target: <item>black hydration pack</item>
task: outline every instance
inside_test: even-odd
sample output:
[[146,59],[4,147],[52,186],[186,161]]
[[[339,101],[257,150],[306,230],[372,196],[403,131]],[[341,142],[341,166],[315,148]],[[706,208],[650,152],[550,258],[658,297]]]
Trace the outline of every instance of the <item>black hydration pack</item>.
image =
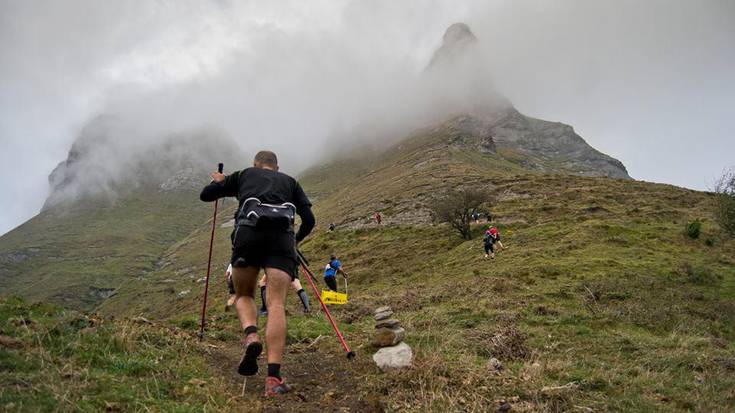
[[288,202],[278,205],[262,203],[258,198],[251,197],[244,201],[238,213],[236,220],[236,226],[247,226],[259,229],[275,230],[289,232],[293,232],[295,218],[296,208],[294,204]]
[[234,247],[239,248],[245,245],[247,241],[249,231],[243,231],[242,229],[248,227],[259,230],[264,230],[276,232],[293,232],[294,226],[296,208],[294,204],[290,203],[284,203],[279,205],[275,205],[263,203],[257,198],[248,198],[242,204],[236,216],[235,223],[235,228],[231,235],[231,239]]

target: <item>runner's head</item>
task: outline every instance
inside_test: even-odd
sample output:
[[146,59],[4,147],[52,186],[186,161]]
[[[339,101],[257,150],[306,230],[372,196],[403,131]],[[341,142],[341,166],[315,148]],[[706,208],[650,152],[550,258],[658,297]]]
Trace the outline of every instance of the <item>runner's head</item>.
[[335,254],[331,254],[333,255],[330,255],[330,261],[335,261],[333,260],[337,259],[337,256]]
[[256,154],[254,159],[253,166],[257,168],[271,169],[277,171],[278,171],[278,164],[277,157],[275,153],[271,151],[261,151]]

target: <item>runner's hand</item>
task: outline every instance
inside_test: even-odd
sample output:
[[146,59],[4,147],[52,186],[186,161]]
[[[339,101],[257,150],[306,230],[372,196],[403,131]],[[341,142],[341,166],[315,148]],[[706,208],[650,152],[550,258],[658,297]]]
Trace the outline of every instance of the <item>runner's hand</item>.
[[225,175],[221,173],[217,172],[214,172],[209,175],[212,177],[212,181],[216,183],[220,183],[224,181],[225,179]]

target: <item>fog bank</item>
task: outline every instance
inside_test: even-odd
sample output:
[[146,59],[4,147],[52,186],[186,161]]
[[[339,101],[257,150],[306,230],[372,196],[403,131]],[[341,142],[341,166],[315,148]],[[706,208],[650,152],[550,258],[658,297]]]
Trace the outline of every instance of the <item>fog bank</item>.
[[[6,190],[0,198],[0,234],[38,212],[48,192],[47,176],[65,156],[84,125],[101,114],[113,114],[136,131],[119,138],[130,140],[128,148],[210,127],[235,140],[246,153],[267,147],[279,153],[284,171],[296,173],[331,152],[354,143],[392,139],[448,110],[464,110],[468,94],[491,95],[496,88],[527,115],[569,123],[594,147],[622,160],[633,177],[702,189],[724,167],[734,162],[735,145],[726,126],[735,115],[735,46],[735,5],[726,1],[685,2],[661,1],[636,2],[432,1],[401,3],[387,1],[259,2],[26,2],[0,3],[0,178]],[[427,76],[425,70],[447,27],[456,22],[466,22],[477,37],[478,59],[469,63],[472,69]]]

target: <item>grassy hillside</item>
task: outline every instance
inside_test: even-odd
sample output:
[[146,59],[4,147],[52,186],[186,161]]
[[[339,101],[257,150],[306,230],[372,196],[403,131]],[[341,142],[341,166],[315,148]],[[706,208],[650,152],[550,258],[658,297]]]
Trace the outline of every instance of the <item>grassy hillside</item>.
[[[349,158],[308,171],[301,180],[307,192],[315,195],[319,228],[301,247],[317,270],[331,252],[340,254],[350,275],[350,305],[332,308],[358,358],[348,364],[323,315],[301,316],[297,298],[290,293],[288,344],[284,373],[298,388],[293,394],[272,402],[260,399],[262,376],[249,380],[241,397],[242,380],[232,372],[241,350],[235,314],[222,311],[227,295],[222,276],[230,256],[230,228],[221,226],[231,218],[235,204],[228,200],[218,216],[206,341],[202,345],[191,342],[198,326],[211,223],[211,205],[203,204],[191,193],[174,198],[129,197],[122,208],[79,210],[57,218],[45,214],[0,240],[4,271],[28,268],[50,287],[56,264],[83,290],[68,290],[69,298],[86,296],[85,284],[103,287],[109,279],[117,294],[92,303],[107,327],[89,336],[69,327],[68,313],[6,300],[1,334],[16,339],[3,346],[3,381],[19,389],[2,393],[2,401],[34,411],[55,400],[71,411],[76,404],[92,411],[111,399],[122,410],[186,410],[193,406],[236,411],[493,411],[510,406],[516,412],[617,411],[648,412],[735,411],[735,240],[726,238],[712,220],[710,194],[670,186],[625,180],[530,172],[521,153],[482,151],[474,137],[457,135],[451,123],[422,131],[383,154],[367,156],[352,164]],[[494,260],[484,259],[480,236],[487,223],[474,225],[475,239],[466,242],[444,225],[431,225],[426,207],[441,190],[455,187],[486,187],[498,196],[492,211],[507,247]],[[416,354],[413,369],[382,374],[371,361],[374,307],[392,305]],[[118,369],[98,360],[103,368],[95,373],[125,397],[62,381],[64,365],[91,370],[98,362],[85,364],[86,345],[103,346],[119,333],[139,330],[128,347],[110,356],[134,367]],[[14,320],[33,311],[45,330],[30,331]],[[698,239],[687,237],[685,225],[696,219],[704,223]],[[40,287],[19,292],[33,299],[59,296]],[[41,229],[68,222],[63,236],[41,234]],[[37,365],[54,367],[54,385],[46,384]],[[377,226],[367,217],[380,210],[387,225]],[[23,277],[3,277],[10,286],[29,285]],[[98,228],[105,238],[70,228]],[[168,340],[149,348],[148,334]],[[326,232],[328,222],[338,223],[338,231]],[[6,248],[23,244],[22,255]],[[47,350],[43,339],[57,337]],[[178,205],[177,214],[161,213]],[[56,250],[63,252],[63,259],[53,258]],[[173,360],[157,351],[178,355]],[[98,248],[75,249],[80,244]],[[163,378],[168,390],[159,390]],[[16,386],[33,388],[31,394]]]
[[154,188],[138,188],[112,199],[104,196],[46,210],[0,238],[0,291],[4,294],[17,294],[32,300],[42,300],[77,309],[92,310],[111,294],[116,294],[119,287],[134,279],[145,278],[147,273],[156,269],[161,255],[167,248],[187,234],[212,213],[206,205],[190,202],[196,193],[192,191],[177,191],[161,192]]
[[[735,241],[724,238],[711,220],[708,194],[664,185],[608,179],[534,174],[488,179],[503,195],[494,210],[508,249],[492,261],[483,258],[479,235],[485,225],[474,227],[479,238],[465,242],[445,226],[416,225],[369,226],[332,232],[320,230],[302,246],[316,269],[330,252],[342,254],[350,275],[351,305],[333,308],[360,357],[349,369],[361,400],[379,400],[378,405],[390,411],[488,411],[507,401],[515,411],[726,411],[735,408]],[[168,318],[195,331],[203,284],[194,282],[183,274],[204,272],[209,223],[166,252],[163,267],[106,302],[105,311]],[[390,304],[408,331],[407,341],[417,352],[416,368],[397,374],[382,374],[371,363],[371,308]],[[229,256],[229,228],[218,228],[210,310],[211,340],[225,347],[239,336],[233,315],[221,313],[226,294],[220,277]],[[298,348],[318,339],[320,350],[338,356],[340,351],[323,317],[305,318],[299,315],[289,319],[289,341]],[[327,365],[303,364],[312,356],[297,349],[289,361],[298,374],[332,374]],[[704,221],[703,234],[694,241],[683,232],[686,223],[696,218]],[[505,365],[500,372],[487,366],[493,356]],[[352,390],[334,388],[347,404]],[[299,314],[297,298],[290,297],[290,313]],[[219,222],[225,222],[232,212],[224,210]],[[305,405],[318,409],[317,400]]]
[[181,329],[144,320],[117,321],[87,315],[46,304],[30,304],[14,298],[0,300],[0,408],[4,411],[30,412],[39,411],[63,411],[86,412],[113,411],[182,411],[223,410],[229,401],[221,377],[213,376],[197,342]]

